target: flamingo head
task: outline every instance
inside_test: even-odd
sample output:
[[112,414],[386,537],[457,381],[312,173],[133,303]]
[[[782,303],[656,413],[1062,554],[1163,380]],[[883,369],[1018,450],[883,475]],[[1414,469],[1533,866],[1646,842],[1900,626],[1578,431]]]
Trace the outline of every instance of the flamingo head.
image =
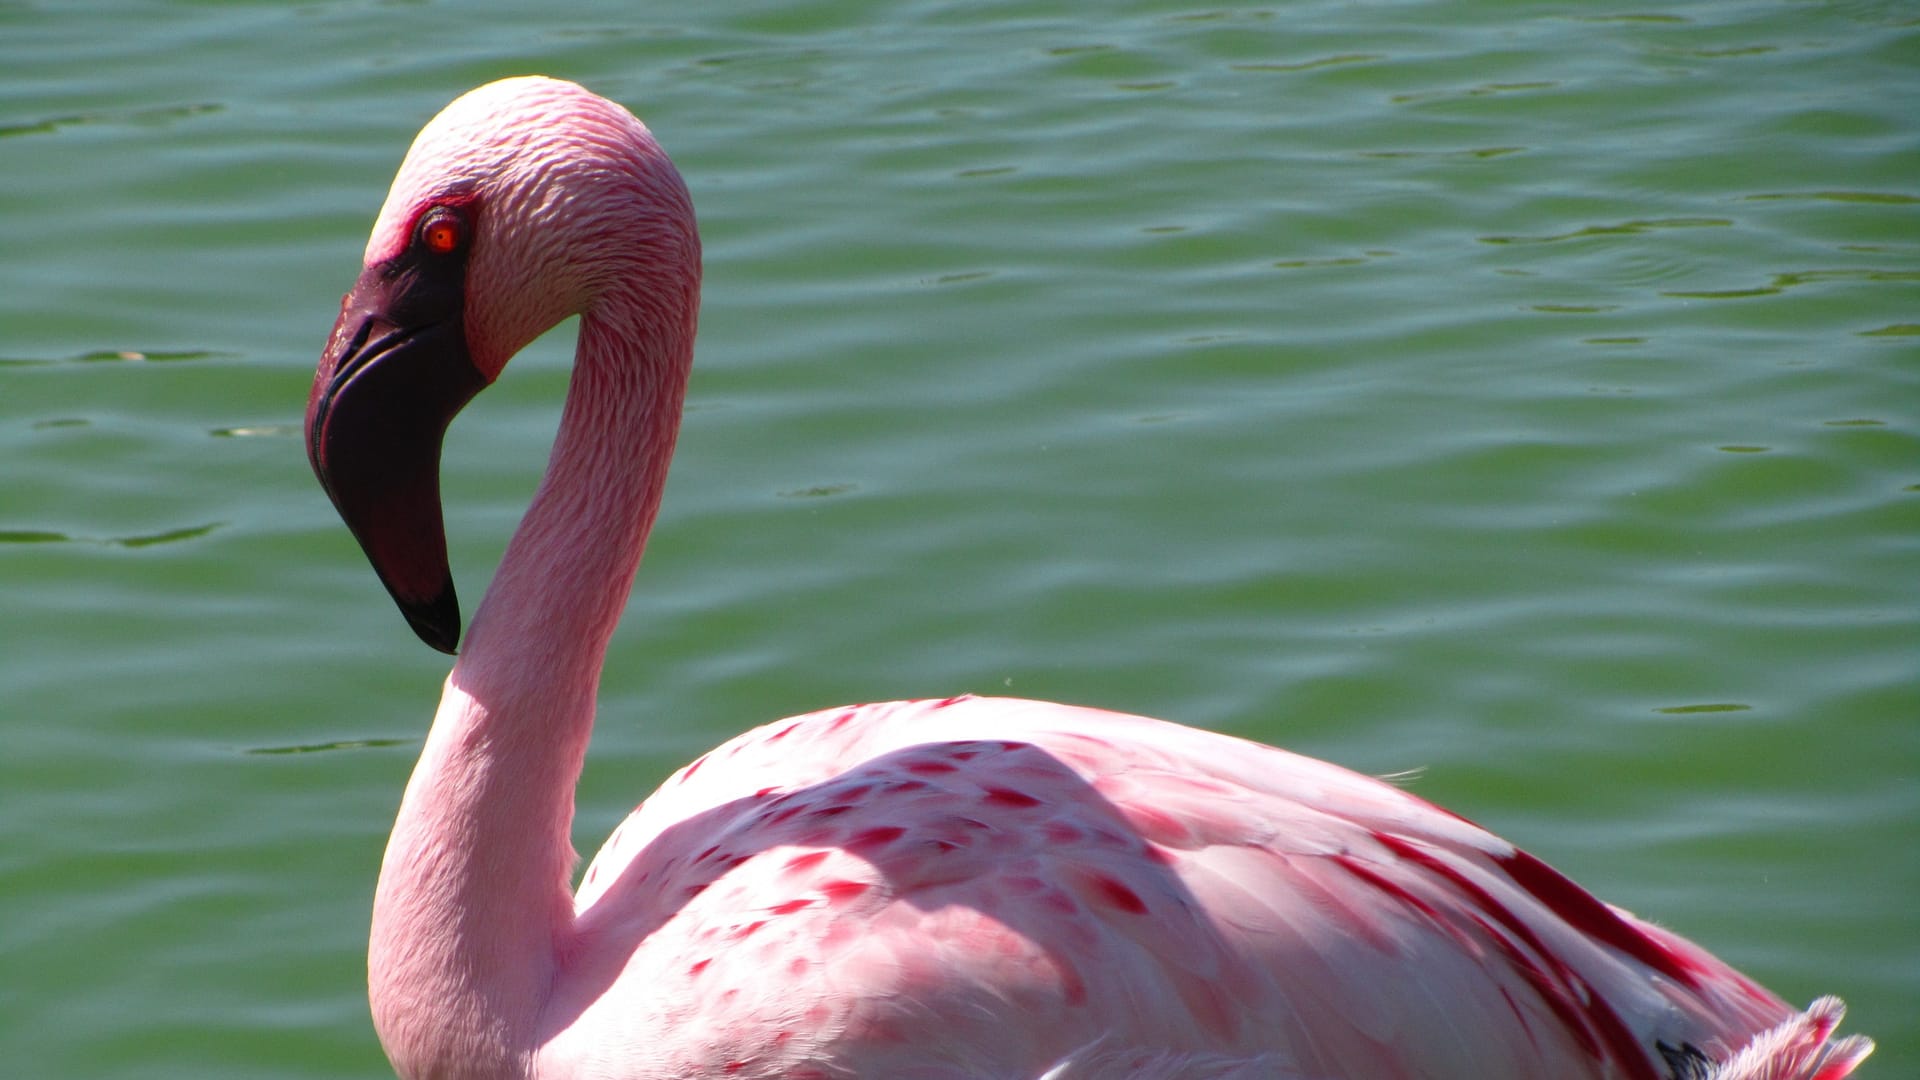
[[310,390],[305,427],[309,460],[320,482],[416,634],[431,647],[452,654],[460,636],[460,613],[449,566],[439,491],[439,462],[444,434],[452,419],[523,346],[570,315],[592,313],[608,293],[631,288],[644,298],[687,290],[688,265],[697,291],[698,255],[690,202],[678,174],[645,127],[624,108],[566,81],[522,76],[485,85],[453,101],[420,132],[404,160],[373,229],[360,276],[345,297]]

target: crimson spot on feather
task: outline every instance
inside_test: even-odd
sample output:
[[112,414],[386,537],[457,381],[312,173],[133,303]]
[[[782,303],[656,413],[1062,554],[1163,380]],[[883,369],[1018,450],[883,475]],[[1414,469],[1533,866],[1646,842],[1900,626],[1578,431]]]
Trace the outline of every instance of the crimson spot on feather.
[[866,883],[844,879],[823,883],[820,887],[821,892],[832,906],[841,905],[864,894],[871,887]]
[[826,859],[829,853],[823,850],[809,852],[795,856],[788,860],[785,868],[789,873],[809,871],[816,867],[819,863]]
[[1134,890],[1115,878],[1105,875],[1096,875],[1091,878],[1091,883],[1101,898],[1114,908],[1134,914],[1145,914],[1148,909],[1146,903]]
[[[1432,851],[1408,839],[1375,830],[1370,834],[1396,855],[1451,882],[1482,914],[1473,915],[1492,941],[1540,991],[1543,999],[1590,1054],[1600,1060],[1605,1054],[1637,1080],[1658,1080],[1641,1047],[1605,998],[1595,996],[1589,987],[1552,952],[1526,923],[1463,872]],[[1526,953],[1536,956],[1552,970],[1542,970]],[[1488,919],[1498,923],[1506,932],[1497,931]],[[1608,1044],[1603,1053],[1599,1042]]]
[[898,826],[881,826],[868,829],[854,835],[847,840],[846,845],[849,849],[874,848],[884,846],[897,840],[905,834],[905,828]]
[[1057,962],[1057,967],[1066,1004],[1071,1007],[1081,1007],[1087,1005],[1088,995],[1084,980],[1076,967],[1064,959]]
[[1444,920],[1430,904],[1393,881],[1374,871],[1359,860],[1347,853],[1333,856],[1333,862],[1372,887],[1414,909],[1433,921],[1444,924]]
[[1527,853],[1516,849],[1511,855],[1494,858],[1516,882],[1562,918],[1589,936],[1609,944],[1687,986],[1698,988],[1697,973],[1685,960],[1622,919],[1603,903],[1559,872]]
[[1040,806],[1043,802],[1034,796],[1018,790],[1004,787],[993,787],[985,790],[986,801],[992,804],[1016,808],[1028,808]]

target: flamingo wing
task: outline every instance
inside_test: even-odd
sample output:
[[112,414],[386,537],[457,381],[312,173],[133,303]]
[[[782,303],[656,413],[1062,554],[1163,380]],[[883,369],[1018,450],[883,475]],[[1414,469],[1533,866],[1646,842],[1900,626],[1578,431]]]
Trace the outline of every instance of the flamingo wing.
[[799,1077],[813,1061],[858,1062],[851,1074],[903,1076],[946,1062],[970,1075],[1129,1075],[1227,1075],[1238,1066],[1271,1076],[1669,1076],[1661,1052],[1719,1060],[1792,1010],[1697,947],[1606,906],[1512,845],[1391,785],[1281,750],[1145,718],[1036,702],[969,698],[834,710],[779,722],[740,736],[676,773],[611,837],[588,871],[577,898],[579,930],[606,971],[584,981],[605,991],[569,1023],[640,1025],[656,1033],[653,1068]]

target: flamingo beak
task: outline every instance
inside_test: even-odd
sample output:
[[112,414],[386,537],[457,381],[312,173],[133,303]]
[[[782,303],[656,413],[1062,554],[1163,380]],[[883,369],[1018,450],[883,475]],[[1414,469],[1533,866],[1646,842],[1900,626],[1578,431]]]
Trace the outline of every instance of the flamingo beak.
[[430,647],[452,655],[461,634],[461,618],[448,560],[439,488],[439,468],[443,436],[453,417],[487,383],[471,362],[463,327],[464,291],[460,275],[404,256],[367,268],[343,300],[341,312],[319,364],[308,403],[305,426],[308,457],[317,477],[415,633]]

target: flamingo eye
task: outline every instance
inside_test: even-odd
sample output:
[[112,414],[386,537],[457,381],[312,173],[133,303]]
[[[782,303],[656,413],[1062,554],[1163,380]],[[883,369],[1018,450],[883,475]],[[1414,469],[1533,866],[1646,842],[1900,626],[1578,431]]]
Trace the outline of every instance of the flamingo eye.
[[419,240],[428,251],[441,255],[451,254],[465,245],[467,238],[467,224],[457,211],[442,207],[431,211],[422,218],[418,231]]

